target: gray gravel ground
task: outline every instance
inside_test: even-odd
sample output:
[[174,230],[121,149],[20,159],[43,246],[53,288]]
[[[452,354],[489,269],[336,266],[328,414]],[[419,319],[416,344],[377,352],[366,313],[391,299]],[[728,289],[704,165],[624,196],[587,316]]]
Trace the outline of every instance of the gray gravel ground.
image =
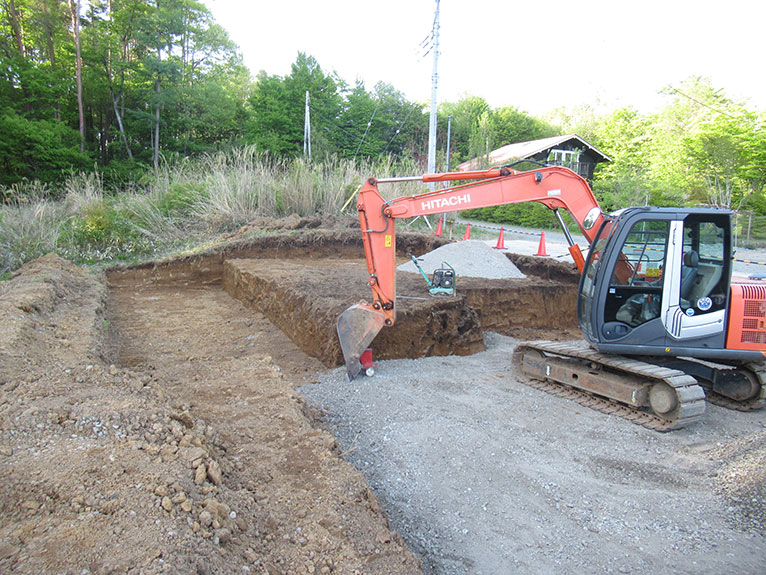
[[709,405],[702,422],[688,429],[660,434],[523,385],[515,376],[509,362],[516,340],[488,332],[487,351],[467,357],[452,356],[378,362],[376,375],[348,382],[343,368],[322,374],[319,383],[301,388],[309,403],[325,409],[327,425],[339,440],[348,459],[361,471],[380,498],[394,527],[423,559],[426,573],[449,574],[535,573],[540,574],[622,573],[641,574],[763,574],[766,554],[763,517],[743,521],[742,508],[763,509],[762,492],[750,490],[752,502],[726,498],[725,482],[738,481],[731,469],[762,469],[765,457],[739,460],[734,468],[725,458],[740,441],[763,441],[766,419],[764,412],[740,413]]

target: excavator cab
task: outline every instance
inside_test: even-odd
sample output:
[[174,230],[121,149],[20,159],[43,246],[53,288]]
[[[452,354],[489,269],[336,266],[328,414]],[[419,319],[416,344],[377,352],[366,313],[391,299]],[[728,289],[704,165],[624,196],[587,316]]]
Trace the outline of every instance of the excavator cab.
[[762,360],[762,354],[751,355],[747,350],[726,349],[732,254],[730,213],[724,210],[708,209],[681,209],[644,207],[624,209],[605,219],[592,244],[580,282],[578,301],[578,318],[581,330],[589,342],[601,352],[651,356],[683,356],[729,360]]

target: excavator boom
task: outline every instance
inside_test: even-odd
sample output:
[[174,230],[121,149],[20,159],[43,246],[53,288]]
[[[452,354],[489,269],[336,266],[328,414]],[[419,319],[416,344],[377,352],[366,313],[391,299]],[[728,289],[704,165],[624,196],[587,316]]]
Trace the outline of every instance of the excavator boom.
[[[603,218],[600,208],[587,182],[569,169],[558,167],[546,167],[532,171],[517,171],[506,168],[495,168],[484,171],[444,173],[404,178],[381,179],[369,178],[361,189],[357,203],[373,301],[369,304],[360,304],[345,311],[338,320],[338,334],[349,378],[353,379],[360,370],[358,359],[383,326],[392,326],[396,319],[395,252],[395,220],[458,210],[532,201],[540,203],[553,210],[564,209],[570,213],[588,241],[592,240]],[[459,185],[412,196],[404,196],[391,200],[384,200],[378,188],[378,184],[410,180],[429,182],[448,182],[461,181]],[[570,251],[581,270],[583,258],[579,248],[570,241]]]

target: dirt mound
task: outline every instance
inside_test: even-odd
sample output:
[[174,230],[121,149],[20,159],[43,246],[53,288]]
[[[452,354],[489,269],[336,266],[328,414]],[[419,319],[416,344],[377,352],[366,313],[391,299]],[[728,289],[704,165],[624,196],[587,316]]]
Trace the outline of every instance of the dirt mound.
[[266,232],[323,228],[324,229],[359,229],[359,221],[357,217],[351,216],[338,216],[330,215],[302,217],[295,214],[281,218],[261,217],[254,220],[241,227],[237,231],[223,236],[224,240],[238,240],[247,239]]
[[[106,290],[103,284],[90,274],[54,254],[49,254],[22,267],[10,281],[0,283],[0,380],[6,383],[16,381],[27,368],[39,371],[48,368],[59,372],[62,366],[71,366],[74,362],[85,360],[96,361],[102,343],[100,333]],[[72,338],[75,333],[89,334],[87,338]]]
[[[517,279],[526,277],[506,255],[494,250],[484,242],[476,240],[468,240],[446,244],[418,257],[420,267],[430,277],[434,270],[443,266],[444,261],[454,268],[458,278],[469,277],[491,279],[505,279],[512,278]],[[419,274],[414,262],[409,261],[396,268],[402,271]]]

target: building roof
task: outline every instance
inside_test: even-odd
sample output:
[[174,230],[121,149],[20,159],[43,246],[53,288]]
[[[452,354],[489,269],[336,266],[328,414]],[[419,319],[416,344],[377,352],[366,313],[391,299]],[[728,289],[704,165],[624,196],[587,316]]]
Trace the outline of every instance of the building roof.
[[[489,155],[489,165],[494,166],[500,166],[512,160],[527,159],[553,148],[560,146],[565,143],[571,144],[570,140],[574,140],[574,147],[586,149],[596,156],[596,162],[611,161],[609,157],[575,134],[570,134],[529,141],[510,144],[492,151]],[[484,159],[475,158],[457,165],[457,171],[466,171],[480,169]]]

